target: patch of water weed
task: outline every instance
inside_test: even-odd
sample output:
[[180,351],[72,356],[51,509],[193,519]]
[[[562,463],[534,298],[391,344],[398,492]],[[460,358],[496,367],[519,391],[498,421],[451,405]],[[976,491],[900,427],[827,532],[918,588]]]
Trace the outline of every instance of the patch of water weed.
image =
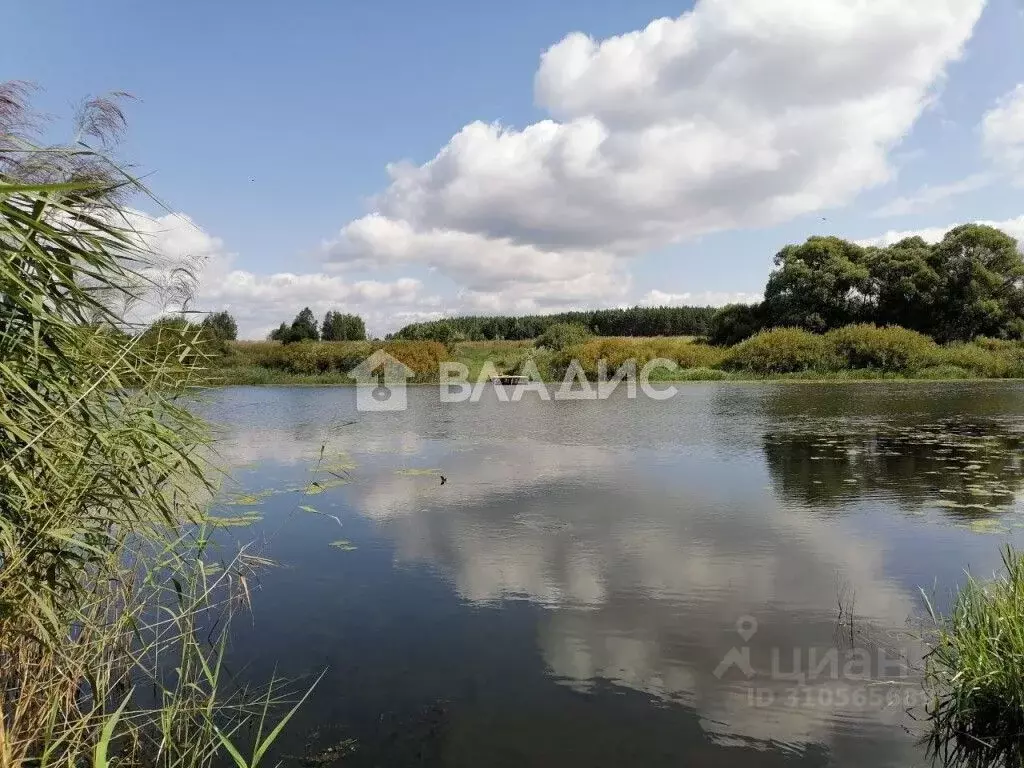
[[239,494],[230,497],[223,502],[225,505],[234,506],[253,506],[257,505],[274,494],[275,490],[264,490],[260,492]]
[[776,489],[802,503],[816,505],[853,503],[865,494],[880,492],[894,499],[908,511],[939,507],[958,520],[969,522],[979,513],[999,515],[1015,508],[1017,494],[1024,485],[1024,464],[1021,460],[1024,436],[1020,419],[947,419],[928,424],[888,424],[875,420],[823,419],[811,418],[787,420],[785,429],[766,434],[763,446]]
[[329,490],[349,484],[349,480],[342,478],[334,478],[330,480],[316,480],[312,481],[307,485],[300,489],[306,495],[317,495]]
[[325,472],[331,474],[344,474],[356,468],[356,464],[347,453],[342,453],[331,456],[326,456],[321,460],[319,464],[310,469],[311,472]]
[[247,527],[259,522],[263,519],[263,516],[255,512],[246,512],[241,515],[235,516],[223,516],[211,515],[206,519],[212,527],[220,528],[237,527]]
[[1009,527],[1004,524],[1000,521],[989,518],[981,518],[973,521],[965,526],[975,533],[982,534],[1004,534],[1009,532]]
[[348,738],[326,748],[301,756],[287,756],[297,760],[299,764],[307,768],[314,768],[334,763],[354,753],[358,747],[357,739]]

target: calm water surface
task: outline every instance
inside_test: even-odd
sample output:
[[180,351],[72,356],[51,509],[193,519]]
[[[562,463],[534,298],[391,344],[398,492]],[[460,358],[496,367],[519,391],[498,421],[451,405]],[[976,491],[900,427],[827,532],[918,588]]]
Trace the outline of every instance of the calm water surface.
[[[926,763],[914,740],[919,736],[921,587],[942,605],[966,569],[991,574],[1004,541],[1020,542],[1024,384],[982,383],[684,385],[670,401],[542,402],[529,393],[518,403],[441,404],[434,387],[412,388],[407,412],[359,414],[353,389],[231,388],[210,392],[204,409],[221,430],[220,453],[234,475],[220,509],[231,516],[252,509],[263,517],[254,527],[228,529],[238,541],[252,540],[281,566],[263,573],[251,621],[235,626],[231,666],[243,677],[326,675],[280,749],[287,765],[353,737],[359,745],[339,766],[533,766],[906,766]],[[274,491],[257,502],[242,495]]]

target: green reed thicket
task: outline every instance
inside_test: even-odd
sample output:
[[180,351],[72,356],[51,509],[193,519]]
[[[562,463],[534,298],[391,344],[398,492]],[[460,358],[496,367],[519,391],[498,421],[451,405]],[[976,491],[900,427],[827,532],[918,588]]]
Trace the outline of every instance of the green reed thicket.
[[991,766],[1019,766],[1024,764],[1024,555],[1008,547],[1003,554],[1004,573],[985,583],[970,576],[958,593],[948,616],[940,617],[928,606],[939,628],[926,658],[926,685],[934,696],[928,711],[930,729],[927,742],[931,755],[944,765],[968,768],[987,768]]
[[[32,122],[21,84],[0,85],[0,768],[92,765],[207,766],[229,754],[255,766],[278,731],[267,727],[270,706],[281,702],[277,685],[258,691],[239,690],[223,675],[224,626],[248,594],[249,571],[262,562],[244,550],[223,564],[212,550],[205,511],[212,489],[205,453],[208,429],[185,405],[194,384],[204,376],[207,357],[200,337],[170,329],[154,341],[134,332],[125,310],[166,295],[169,282],[179,302],[183,275],[158,263],[135,224],[141,216],[124,202],[144,190],[101,151],[124,125],[116,100],[94,100],[82,106],[73,145],[41,148],[30,141]],[[254,729],[256,748],[243,759],[233,742]]]

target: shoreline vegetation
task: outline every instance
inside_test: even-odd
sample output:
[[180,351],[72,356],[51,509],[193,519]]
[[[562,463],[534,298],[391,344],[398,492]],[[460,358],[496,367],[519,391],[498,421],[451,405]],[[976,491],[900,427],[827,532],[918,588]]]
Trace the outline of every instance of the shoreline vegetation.
[[86,140],[107,148],[124,125],[116,99],[85,101],[76,123],[77,140],[70,146],[36,147],[24,134],[33,121],[23,105],[27,87],[0,83],[0,536],[0,768],[212,768],[233,761],[237,768],[256,768],[304,696],[276,678],[261,686],[244,686],[224,666],[230,619],[247,605],[254,573],[270,563],[246,547],[217,547],[224,520],[209,513],[217,488],[209,426],[188,409],[205,358],[200,337],[151,329],[137,335],[126,332],[131,302],[168,296],[180,301],[188,291],[187,275],[178,272],[165,282],[126,197],[149,194],[137,181]]
[[271,333],[269,342],[237,342],[235,325],[211,315],[203,325],[221,356],[209,374],[210,384],[347,384],[350,372],[374,351],[382,349],[406,365],[416,383],[439,381],[442,363],[458,363],[468,368],[468,380],[477,381],[483,368],[491,375],[526,375],[531,381],[562,382],[567,373],[593,381],[633,360],[639,370],[653,360],[670,361],[649,378],[664,381],[813,380],[817,381],[995,379],[1024,378],[1024,262],[1016,239],[989,225],[966,224],[952,228],[935,244],[913,236],[884,247],[865,246],[836,237],[810,237],[800,245],[787,245],[777,253],[760,302],[722,307],[634,307],[543,315],[450,317],[407,325],[382,341],[366,341],[365,325],[359,317],[331,310],[320,324],[309,306]]
[[941,344],[908,329],[857,324],[819,335],[800,329],[777,329],[761,332],[730,347],[715,347],[693,337],[659,338],[590,337],[576,343],[544,345],[544,338],[534,341],[457,342],[446,345],[430,341],[340,342],[225,342],[220,355],[210,358],[205,379],[210,386],[355,386],[350,372],[375,350],[382,349],[409,367],[414,374],[410,384],[438,384],[442,362],[461,363],[469,372],[469,380],[475,382],[488,363],[498,375],[530,375],[531,379],[560,384],[575,360],[589,381],[597,380],[601,360],[610,374],[631,359],[640,367],[657,358],[673,362],[678,369],[654,368],[650,380],[668,382],[740,382],[787,381],[818,382],[1024,379],[1024,342],[989,339]]

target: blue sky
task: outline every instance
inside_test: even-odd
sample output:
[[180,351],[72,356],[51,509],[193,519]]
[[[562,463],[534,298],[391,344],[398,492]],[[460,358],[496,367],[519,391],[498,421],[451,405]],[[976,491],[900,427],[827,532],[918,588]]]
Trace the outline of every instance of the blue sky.
[[[206,260],[200,303],[235,312],[246,335],[258,337],[305,305],[359,311],[379,333],[415,319],[467,311],[550,311],[567,307],[744,300],[760,292],[778,247],[821,232],[868,240],[892,231],[932,230],[965,220],[994,220],[1023,235],[1024,127],[1024,17],[1019,0],[819,0],[811,13],[806,0],[701,0],[697,5],[659,0],[530,0],[505,4],[444,0],[428,4],[403,1],[370,3],[21,3],[6,10],[7,42],[0,53],[3,76],[37,83],[36,106],[55,118],[48,132],[59,137],[74,103],[88,95],[124,89],[139,99],[128,106],[129,133],[119,152],[179,216],[158,215],[154,236],[171,258],[197,257]],[[387,165],[402,161],[411,164],[392,178]],[[660,16],[673,21],[647,29]]]

